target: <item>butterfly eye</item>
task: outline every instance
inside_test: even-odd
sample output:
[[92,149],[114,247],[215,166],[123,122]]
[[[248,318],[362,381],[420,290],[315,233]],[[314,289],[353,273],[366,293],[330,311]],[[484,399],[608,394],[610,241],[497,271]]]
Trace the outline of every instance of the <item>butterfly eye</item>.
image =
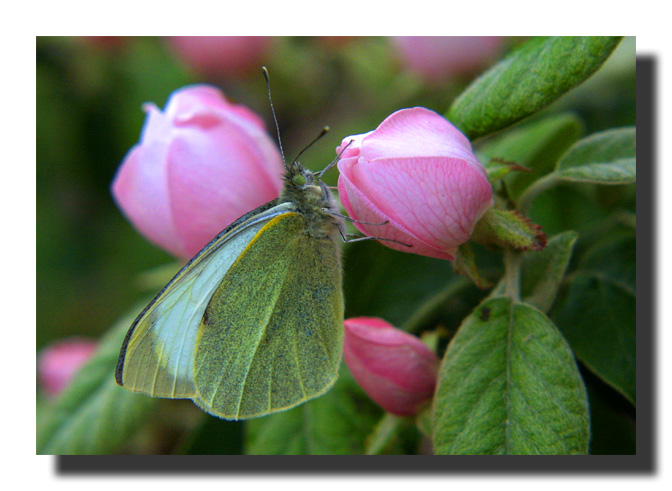
[[302,174],[296,174],[292,176],[292,183],[297,186],[303,186],[305,185],[307,181],[306,177]]

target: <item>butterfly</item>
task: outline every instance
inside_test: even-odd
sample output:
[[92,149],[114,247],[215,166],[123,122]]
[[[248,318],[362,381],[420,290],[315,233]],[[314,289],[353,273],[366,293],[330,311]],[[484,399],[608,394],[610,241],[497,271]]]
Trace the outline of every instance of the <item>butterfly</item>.
[[156,397],[190,399],[206,412],[221,418],[235,420],[253,418],[288,409],[325,393],[336,381],[342,353],[344,312],[340,239],[346,240],[343,217],[331,192],[321,179],[322,175],[338,161],[338,157],[320,173],[313,173],[297,161],[302,152],[291,163],[285,162],[284,188],[278,198],[242,216],[219,234],[188,262],[135,319],[123,342],[116,369],[116,382],[128,390]]

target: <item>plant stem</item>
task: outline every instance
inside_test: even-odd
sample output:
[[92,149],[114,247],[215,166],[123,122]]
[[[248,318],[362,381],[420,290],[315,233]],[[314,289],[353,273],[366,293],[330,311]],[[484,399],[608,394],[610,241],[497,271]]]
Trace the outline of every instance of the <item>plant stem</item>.
[[513,250],[507,250],[504,255],[505,273],[505,294],[515,300],[520,300],[520,273],[522,261],[522,254]]
[[366,455],[377,455],[381,453],[397,435],[397,429],[404,420],[404,418],[387,413],[383,417],[376,426],[373,433],[369,436],[365,452]]

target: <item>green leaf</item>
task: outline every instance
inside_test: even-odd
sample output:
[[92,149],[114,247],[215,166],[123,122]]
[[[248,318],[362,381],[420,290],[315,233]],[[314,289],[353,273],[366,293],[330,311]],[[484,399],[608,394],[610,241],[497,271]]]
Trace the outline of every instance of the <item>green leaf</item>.
[[[478,150],[478,154],[486,156],[480,159],[484,162],[493,162],[497,166],[497,159],[513,162],[530,170],[532,172],[514,172],[507,176],[506,180],[510,194],[515,200],[534,181],[553,171],[556,162],[582,134],[583,128],[582,124],[578,117],[570,113],[549,116],[511,129],[482,145]],[[485,165],[490,177],[493,163]]]
[[466,320],[450,344],[442,363],[434,404],[434,450],[439,454],[587,454],[589,435],[589,417],[586,391],[571,350],[552,322],[542,313],[530,305],[514,302],[511,298],[501,297],[486,300]]
[[533,305],[543,312],[548,312],[554,301],[558,290],[563,278],[572,253],[573,246],[578,236],[575,232],[569,231],[558,235],[549,240],[546,248],[542,251],[525,255],[522,266],[521,285],[521,296],[526,303]]
[[613,213],[612,209],[605,206],[599,201],[603,190],[619,192],[620,188],[596,186],[592,184],[577,184],[565,182],[558,186],[543,190],[535,197],[529,191],[536,187],[536,182],[524,193],[519,202],[520,207],[523,203],[524,198],[529,197],[528,204],[532,206],[528,207],[528,214],[535,222],[544,224],[544,232],[551,236],[570,230],[576,231],[582,238],[598,233],[604,233]]
[[596,133],[579,141],[558,161],[555,171],[532,184],[519,199],[518,206],[521,211],[527,212],[538,195],[564,181],[613,185],[634,183],[636,179],[636,133],[635,128],[619,128]]
[[636,289],[636,230],[618,227],[612,230],[610,234],[594,244],[582,257],[578,269],[585,271],[593,271],[609,278],[615,283],[619,284],[625,289],[634,293]]
[[620,42],[621,37],[551,37],[533,39],[516,50],[477,79],[456,99],[447,113],[447,117],[471,139],[485,135],[506,127],[540,110],[589,77],[601,66]]
[[48,418],[39,425],[37,448],[39,454],[67,455],[80,454],[105,454],[118,453],[127,440],[144,421],[156,403],[156,399],[129,392],[116,384],[114,372],[123,339],[134,317],[129,316],[121,321],[102,339],[98,350],[91,360],[82,367],[56,403]]
[[577,271],[572,274],[566,291],[561,295],[552,313],[552,317],[571,345],[578,359],[599,377],[625,396],[633,405],[636,400],[636,303],[635,280],[636,262],[635,258],[636,244],[635,234],[631,232],[619,238],[608,238],[591,249],[582,260]]
[[636,178],[636,163],[635,159],[624,159],[615,161],[608,164],[590,164],[561,171],[557,173],[557,178],[568,181],[589,182],[601,184],[629,184],[635,182]]
[[382,412],[363,392],[357,385],[345,366],[342,366],[340,377],[334,387],[324,395],[293,409],[264,417],[248,421],[248,431],[246,437],[246,453],[256,455],[313,455],[364,454],[366,439],[380,419]]
[[636,340],[636,300],[634,294],[620,285],[599,274],[582,272],[572,276],[570,281],[567,294],[561,298],[555,311],[553,317],[570,343],[578,358],[595,373],[630,400],[634,404],[636,400],[636,358],[635,354]]
[[636,181],[636,128],[619,128],[594,134],[577,142],[558,162],[556,172],[557,178],[564,180],[599,183],[600,184],[628,184]]

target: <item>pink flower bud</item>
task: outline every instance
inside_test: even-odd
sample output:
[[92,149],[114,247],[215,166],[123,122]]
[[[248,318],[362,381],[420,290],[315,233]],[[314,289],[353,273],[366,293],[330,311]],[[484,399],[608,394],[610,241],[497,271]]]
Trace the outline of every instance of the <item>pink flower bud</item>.
[[467,74],[490,64],[501,50],[504,38],[493,36],[404,36],[393,38],[393,42],[404,65],[430,82],[439,82],[451,76]]
[[163,113],[151,103],[145,106],[147,116],[140,143],[133,147],[122,163],[113,182],[112,191],[118,205],[136,228],[153,242],[177,256],[183,258],[191,257],[224,228],[245,213],[277,197],[282,187],[283,164],[278,148],[270,136],[266,133],[262,119],[246,107],[228,102],[216,87],[197,85],[180,89],[172,94]]
[[345,320],[344,359],[350,371],[358,383],[377,404],[390,413],[402,416],[411,416],[417,413],[423,403],[432,398],[436,383],[439,364],[439,360],[435,354],[416,337],[397,328],[378,318],[361,317]]
[[385,245],[394,249],[432,257],[453,260],[458,246],[469,239],[475,224],[492,204],[492,189],[483,166],[474,155],[469,140],[456,128],[439,114],[421,107],[398,110],[385,119],[376,130],[368,133],[347,137],[337,149],[339,153],[347,146],[338,164],[340,173],[338,186],[341,202],[352,218],[376,224],[388,221],[385,225],[354,224],[358,229],[369,236],[392,239],[402,243],[380,241]]
[[58,396],[68,384],[82,365],[87,362],[97,348],[96,342],[79,338],[68,338],[55,343],[43,350],[38,357],[38,376],[41,384],[47,394],[51,396]]
[[239,36],[177,36],[170,38],[170,42],[179,58],[197,74],[208,77],[240,76],[253,71],[260,73],[261,67],[264,63],[264,57],[269,50],[272,41],[271,37]]

